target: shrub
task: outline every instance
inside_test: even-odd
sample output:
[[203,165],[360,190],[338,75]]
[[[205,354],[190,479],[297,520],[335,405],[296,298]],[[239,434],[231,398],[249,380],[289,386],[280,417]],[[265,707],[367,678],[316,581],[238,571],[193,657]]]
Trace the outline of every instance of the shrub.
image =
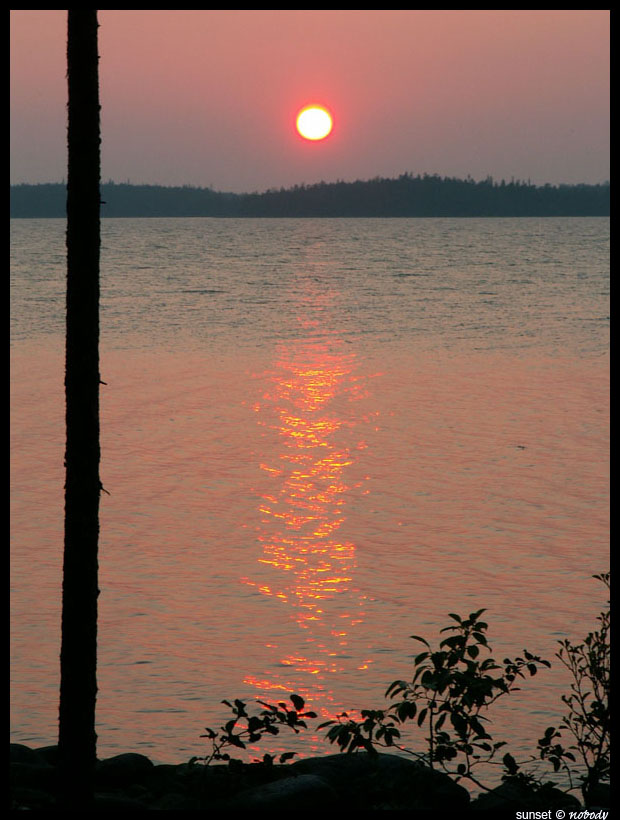
[[[561,767],[567,772],[573,789],[573,776],[577,776],[586,806],[597,802],[597,793],[600,786],[610,781],[610,603],[608,598],[607,608],[598,615],[599,629],[589,633],[582,643],[576,644],[567,639],[559,641],[560,648],[556,656],[572,675],[570,694],[562,696],[562,700],[568,708],[568,713],[563,717],[559,729],[550,726],[538,743],[539,758],[550,761],[556,773]],[[559,743],[554,741],[562,736],[560,729],[565,729],[573,736],[575,743],[566,749]],[[591,576],[604,583],[609,593],[610,585],[610,572]],[[575,768],[576,752],[586,772]]]
[[494,742],[489,730],[488,708],[499,698],[516,690],[517,679],[535,675],[541,666],[549,667],[550,663],[526,650],[514,660],[507,658],[500,664],[487,654],[491,651],[486,635],[488,625],[480,617],[485,610],[481,609],[464,618],[453,613],[448,616],[455,622],[440,631],[456,633],[443,639],[435,651],[423,637],[415,635],[410,637],[423,644],[426,649],[415,656],[412,680],[395,680],[388,688],[384,696],[400,699],[386,710],[366,710],[361,713],[362,721],[351,720],[345,712],[334,721],[328,721],[318,728],[330,726],[326,739],[338,744],[342,751],[351,752],[361,747],[372,753],[377,745],[392,746],[400,735],[399,725],[411,721],[427,729],[427,753],[416,755],[433,767],[437,765],[456,779],[466,778],[485,789],[473,774],[479,764],[491,762],[505,741]]

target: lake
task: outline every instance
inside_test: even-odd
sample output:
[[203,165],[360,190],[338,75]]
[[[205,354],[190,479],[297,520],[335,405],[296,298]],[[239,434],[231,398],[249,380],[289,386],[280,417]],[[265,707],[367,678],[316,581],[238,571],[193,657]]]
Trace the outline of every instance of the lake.
[[[157,762],[179,762],[207,751],[199,735],[229,718],[222,698],[282,700],[298,692],[324,720],[344,710],[385,707],[384,690],[393,680],[410,676],[417,633],[436,643],[451,611],[463,615],[484,607],[494,656],[501,660],[527,649],[553,661],[559,639],[580,640],[593,628],[606,599],[604,587],[591,577],[609,566],[609,220],[605,218],[487,219],[195,219],[105,219],[102,223],[101,375],[102,481],[107,493],[101,497],[98,755],[138,750]],[[63,524],[65,222],[61,220],[11,220],[11,741],[36,746],[56,743]],[[496,706],[493,738],[509,740],[514,756],[530,754],[547,725],[559,723],[570,680],[558,661]],[[294,750],[303,755],[336,751],[312,729],[302,738],[280,736],[254,753]],[[411,730],[406,745],[421,750],[423,733]]]

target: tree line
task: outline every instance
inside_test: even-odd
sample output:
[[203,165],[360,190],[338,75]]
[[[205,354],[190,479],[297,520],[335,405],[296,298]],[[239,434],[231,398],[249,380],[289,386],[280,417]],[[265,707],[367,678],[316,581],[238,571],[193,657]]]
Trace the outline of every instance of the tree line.
[[[108,182],[101,185],[102,217],[435,217],[609,216],[610,211],[610,184],[535,185],[526,180],[496,181],[490,176],[483,180],[451,178],[437,175],[405,173],[396,178],[376,178],[368,180],[325,182],[240,194],[222,192],[195,186],[166,186]],[[12,218],[65,218],[66,186],[62,183],[11,185],[10,198],[10,214]]]

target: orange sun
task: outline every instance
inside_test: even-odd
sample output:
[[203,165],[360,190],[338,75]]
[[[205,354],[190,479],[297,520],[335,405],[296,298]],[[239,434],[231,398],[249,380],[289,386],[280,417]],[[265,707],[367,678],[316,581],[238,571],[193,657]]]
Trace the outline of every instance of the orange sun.
[[333,126],[333,120],[329,111],[322,106],[313,104],[304,107],[297,115],[296,124],[297,130],[303,138],[314,141],[321,140],[329,135]]

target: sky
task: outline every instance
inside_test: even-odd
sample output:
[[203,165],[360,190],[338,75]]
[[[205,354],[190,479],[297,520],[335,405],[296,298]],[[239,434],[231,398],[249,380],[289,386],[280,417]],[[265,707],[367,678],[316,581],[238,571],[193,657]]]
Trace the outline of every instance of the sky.
[[[595,183],[609,180],[609,10],[101,10],[99,36],[103,181],[210,187],[220,191],[247,192],[304,184],[428,173],[439,176],[530,180],[534,184]],[[66,10],[10,10],[10,151],[11,183],[61,182],[66,176]],[[321,103],[333,113],[334,127],[327,139],[309,142],[295,132],[297,111],[309,103]]]

